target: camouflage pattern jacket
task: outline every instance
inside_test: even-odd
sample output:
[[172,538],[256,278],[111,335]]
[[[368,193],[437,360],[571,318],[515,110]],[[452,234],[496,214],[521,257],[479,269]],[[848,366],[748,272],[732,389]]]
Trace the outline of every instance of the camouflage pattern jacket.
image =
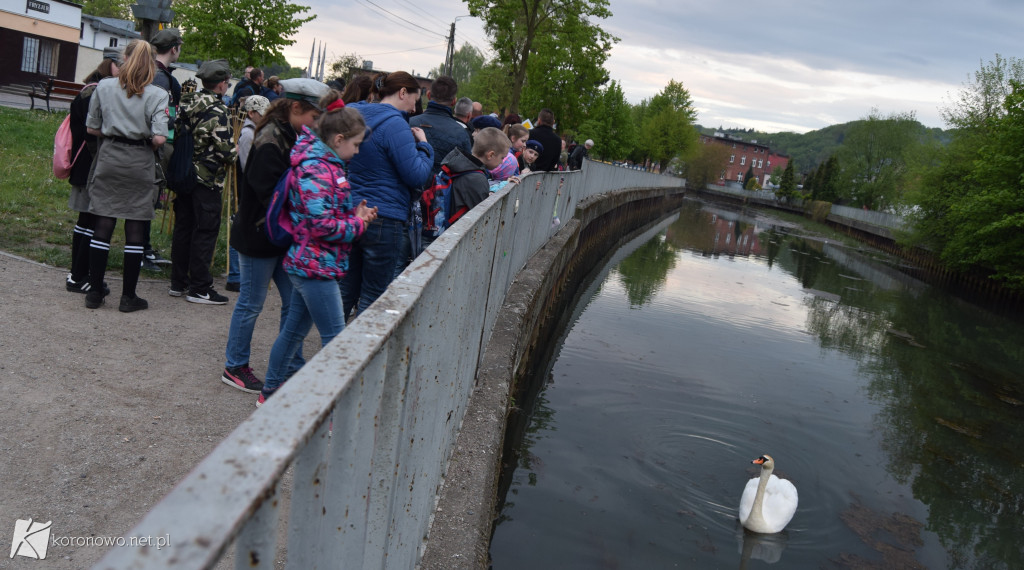
[[193,159],[198,177],[203,185],[216,190],[222,190],[226,173],[226,168],[236,160],[236,150],[233,142],[228,109],[217,94],[205,89],[195,92],[183,94],[181,98],[179,124],[186,121],[191,130],[194,141],[194,150]]

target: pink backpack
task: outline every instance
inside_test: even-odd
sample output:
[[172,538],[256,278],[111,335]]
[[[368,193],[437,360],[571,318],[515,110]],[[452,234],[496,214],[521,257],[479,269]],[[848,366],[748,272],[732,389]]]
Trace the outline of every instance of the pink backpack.
[[72,167],[85,147],[85,141],[83,141],[77,151],[73,153],[73,144],[72,134],[70,126],[70,112],[62,122],[57,131],[54,138],[54,143],[53,162],[52,169],[55,176],[60,179],[66,179],[70,177]]

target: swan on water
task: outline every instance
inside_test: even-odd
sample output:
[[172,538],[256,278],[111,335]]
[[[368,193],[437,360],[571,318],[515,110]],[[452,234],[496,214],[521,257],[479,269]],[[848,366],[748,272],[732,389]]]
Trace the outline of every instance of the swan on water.
[[766,454],[752,461],[753,464],[760,464],[762,469],[759,477],[749,480],[744,489],[739,505],[739,519],[742,525],[749,530],[758,533],[769,534],[781,532],[792,519],[797,509],[798,495],[796,488],[791,482],[773,475],[774,463],[773,458]]

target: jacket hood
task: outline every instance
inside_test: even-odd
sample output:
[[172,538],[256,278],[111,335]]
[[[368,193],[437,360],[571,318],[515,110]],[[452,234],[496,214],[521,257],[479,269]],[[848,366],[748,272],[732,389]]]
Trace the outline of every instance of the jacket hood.
[[297,140],[291,152],[290,158],[290,162],[293,167],[297,167],[305,161],[316,159],[333,163],[338,165],[344,167],[344,163],[337,154],[324,143],[312,130],[307,127],[302,127]]
[[454,173],[477,170],[486,171],[483,163],[471,155],[467,155],[464,151],[459,148],[454,148],[445,158],[441,165],[447,165],[450,171]]
[[408,122],[408,114],[386,103],[378,103],[358,102],[350,105],[361,113],[367,126],[374,130],[385,121],[393,117],[400,117],[403,121]]
[[187,114],[191,117],[196,117],[200,116],[206,111],[216,105],[219,100],[219,95],[205,89],[199,91],[188,93],[182,95],[180,104],[183,112]]

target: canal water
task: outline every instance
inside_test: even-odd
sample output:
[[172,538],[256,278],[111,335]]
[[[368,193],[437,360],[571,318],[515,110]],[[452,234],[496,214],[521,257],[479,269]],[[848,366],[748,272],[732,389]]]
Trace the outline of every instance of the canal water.
[[[903,276],[883,254],[810,236],[762,214],[744,214],[689,200],[677,217],[623,248],[580,300],[560,348],[544,371],[548,378],[536,399],[491,544],[493,569],[774,568],[1022,568],[1024,558],[1024,324],[978,308]],[[776,474],[796,484],[800,505],[785,531],[774,536],[745,533],[737,520],[738,503],[746,482],[760,473],[751,461],[765,453],[775,457]]]

